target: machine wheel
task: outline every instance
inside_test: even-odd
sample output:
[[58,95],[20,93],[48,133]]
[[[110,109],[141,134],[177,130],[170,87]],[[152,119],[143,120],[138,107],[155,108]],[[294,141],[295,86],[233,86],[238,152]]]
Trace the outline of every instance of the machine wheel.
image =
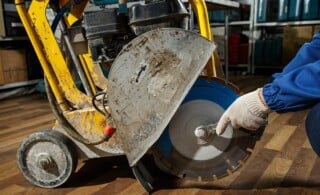
[[132,170],[135,177],[140,183],[145,190],[149,193],[151,193],[152,192],[154,188],[153,186],[154,180],[153,178],[147,169],[140,160],[136,165],[132,167]]
[[17,153],[17,159],[19,167],[22,173],[27,180],[33,184],[40,187],[47,188],[54,188],[60,186],[66,182],[74,171],[77,165],[77,157],[75,148],[73,146],[73,142],[63,134],[57,131],[51,130],[42,131],[36,132],[25,138],[19,147]]

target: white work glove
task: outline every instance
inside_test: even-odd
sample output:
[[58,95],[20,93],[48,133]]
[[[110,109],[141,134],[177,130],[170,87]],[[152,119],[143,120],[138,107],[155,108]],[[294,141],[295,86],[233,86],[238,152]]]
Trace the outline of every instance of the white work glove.
[[241,96],[232,103],[222,116],[219,121],[216,128],[216,132],[219,136],[224,132],[227,127],[231,124],[232,128],[238,129],[242,127],[248,130],[256,130],[260,127],[267,124],[267,119],[266,121],[267,116],[270,112],[270,110],[266,104],[263,98],[262,94],[262,90],[260,87],[259,89]]

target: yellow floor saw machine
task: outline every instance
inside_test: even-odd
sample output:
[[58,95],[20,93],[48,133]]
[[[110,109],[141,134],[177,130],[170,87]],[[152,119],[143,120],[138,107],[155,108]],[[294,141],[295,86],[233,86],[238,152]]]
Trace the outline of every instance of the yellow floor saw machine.
[[[153,176],[148,170],[142,160],[145,155],[151,155],[155,165],[162,171],[178,178],[193,179],[197,181],[215,180],[226,176],[238,169],[250,155],[257,139],[251,134],[228,127],[223,136],[216,136],[215,131],[216,123],[224,111],[238,96],[239,92],[235,86],[223,79],[223,74],[210,28],[206,2],[202,0],[191,0],[187,1],[171,0],[120,1],[110,0],[32,0],[28,8],[23,0],[15,0],[16,7],[24,27],[40,62],[44,73],[47,96],[56,120],[52,129],[38,131],[25,138],[20,145],[17,152],[18,165],[24,177],[34,185],[46,188],[54,188],[63,185],[70,177],[75,170],[79,159],[84,160],[122,155],[126,157],[135,177],[146,191],[151,192],[155,185]],[[48,8],[55,13],[53,20],[49,21],[47,16]],[[196,23],[198,30],[191,30],[191,23]]]

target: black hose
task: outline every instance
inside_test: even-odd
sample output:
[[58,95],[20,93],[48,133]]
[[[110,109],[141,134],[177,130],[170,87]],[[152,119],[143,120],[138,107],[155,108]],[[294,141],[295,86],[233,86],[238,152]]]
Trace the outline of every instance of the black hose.
[[57,14],[52,23],[51,26],[52,31],[55,33],[56,30],[58,25],[64,14],[68,12],[69,10],[70,12],[70,8],[66,6],[67,7],[62,7]]
[[[110,117],[110,114],[106,108],[107,102],[107,92],[105,91],[101,92],[100,92],[94,95],[92,99],[92,104],[95,109],[99,112],[104,115],[108,118]],[[96,105],[97,99],[97,97],[101,96],[102,96],[102,100],[101,105],[102,103],[103,110]]]

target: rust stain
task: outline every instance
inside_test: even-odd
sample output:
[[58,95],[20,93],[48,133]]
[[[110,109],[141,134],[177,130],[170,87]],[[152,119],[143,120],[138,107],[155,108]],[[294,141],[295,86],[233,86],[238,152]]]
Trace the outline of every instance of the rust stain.
[[148,38],[147,37],[143,37],[143,39],[135,46],[138,48],[140,48],[144,46],[148,40]]
[[164,74],[167,72],[165,71],[170,71],[170,70],[181,62],[181,59],[178,58],[176,54],[171,51],[167,50],[166,50],[159,52],[155,53],[148,61],[150,62],[150,70],[152,77],[153,77],[160,72]]

